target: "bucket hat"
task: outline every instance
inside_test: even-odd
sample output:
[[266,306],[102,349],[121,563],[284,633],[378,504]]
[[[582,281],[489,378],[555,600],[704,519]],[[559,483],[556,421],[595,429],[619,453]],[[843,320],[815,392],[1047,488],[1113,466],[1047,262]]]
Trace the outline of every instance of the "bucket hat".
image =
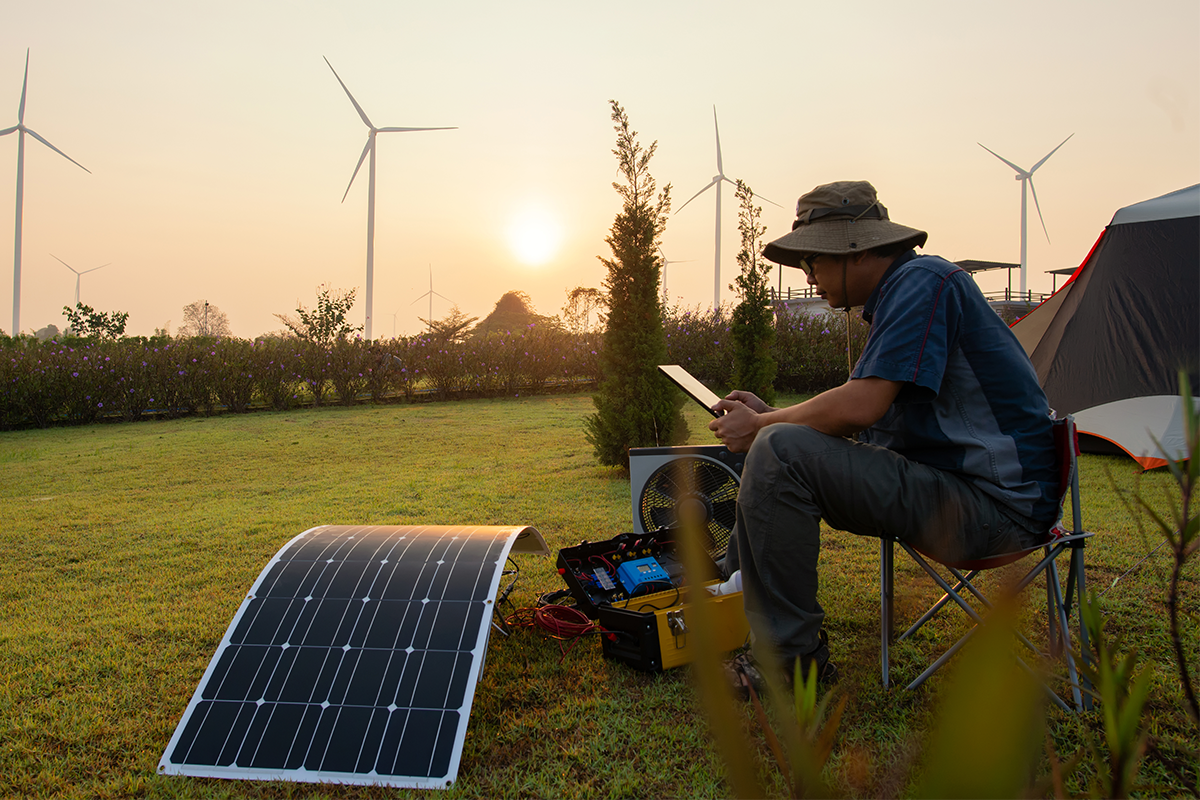
[[892,222],[884,205],[878,201],[876,189],[868,181],[841,181],[818,186],[800,197],[797,203],[797,217],[790,233],[771,242],[765,248],[763,254],[769,260],[788,266],[800,267],[805,256],[814,253],[840,255],[856,253],[887,245],[907,243],[912,247],[923,246],[928,233]]

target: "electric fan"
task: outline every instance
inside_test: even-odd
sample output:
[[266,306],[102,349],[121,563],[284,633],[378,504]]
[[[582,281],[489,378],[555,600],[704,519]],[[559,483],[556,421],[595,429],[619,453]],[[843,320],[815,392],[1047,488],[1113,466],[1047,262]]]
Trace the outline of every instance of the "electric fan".
[[636,448],[629,450],[633,528],[635,534],[676,527],[684,523],[699,523],[706,536],[706,549],[715,562],[724,555],[735,520],[735,509],[744,455],[731,453],[723,445],[678,447]]

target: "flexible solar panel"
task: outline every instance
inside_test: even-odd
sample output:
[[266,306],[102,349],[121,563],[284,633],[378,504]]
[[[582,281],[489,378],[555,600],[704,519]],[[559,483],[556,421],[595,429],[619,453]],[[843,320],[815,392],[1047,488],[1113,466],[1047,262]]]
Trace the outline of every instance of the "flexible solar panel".
[[455,781],[476,683],[482,670],[496,592],[509,551],[550,554],[538,531],[529,527],[465,526],[321,526],[292,538],[269,562],[239,608],[182,717],[159,764],[159,773],[203,777],[347,783],[412,788],[446,788]]

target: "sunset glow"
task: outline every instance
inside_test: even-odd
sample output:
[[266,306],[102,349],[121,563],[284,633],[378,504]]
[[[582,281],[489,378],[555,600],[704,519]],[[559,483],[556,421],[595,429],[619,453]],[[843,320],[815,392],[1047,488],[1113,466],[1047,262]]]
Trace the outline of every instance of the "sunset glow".
[[557,255],[563,240],[562,224],[549,212],[542,207],[530,206],[514,215],[507,229],[507,239],[512,252],[519,262],[528,266],[541,266],[547,264]]

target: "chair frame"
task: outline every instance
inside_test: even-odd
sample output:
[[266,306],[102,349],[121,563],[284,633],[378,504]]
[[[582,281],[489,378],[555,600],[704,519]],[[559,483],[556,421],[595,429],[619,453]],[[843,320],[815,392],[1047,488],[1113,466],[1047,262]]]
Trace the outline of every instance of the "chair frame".
[[[1084,550],[1086,542],[1093,534],[1082,529],[1077,457],[1078,439],[1073,416],[1056,421],[1056,447],[1060,461],[1060,505],[1069,491],[1072,504],[1072,531],[1064,529],[1059,521],[1047,535],[1047,541],[1032,548],[979,561],[947,563],[922,554],[910,545],[893,537],[881,538],[880,555],[881,619],[881,669],[883,687],[890,687],[890,643],[910,637],[949,603],[957,604],[975,622],[971,629],[906,687],[911,690],[921,685],[969,641],[984,619],[963,596],[964,589],[987,610],[993,605],[972,582],[980,572],[1017,562],[1040,550],[1043,556],[1015,587],[1017,595],[1042,574],[1046,577],[1046,603],[1049,653],[1043,652],[1018,631],[1018,639],[1040,659],[1063,657],[1066,661],[1071,700],[1075,710],[1091,710],[1092,696],[1090,684],[1077,667],[1073,650],[1070,620],[1073,603],[1085,603],[1085,573]],[[894,637],[894,547],[898,544],[926,573],[946,593],[899,637]],[[1066,591],[1061,587],[1057,558],[1068,550],[1070,554]],[[1079,650],[1086,659],[1089,648],[1087,631],[1079,614]],[[1072,708],[1055,692],[1046,686],[1046,692],[1055,704],[1068,712]],[[939,564],[951,574],[954,585],[945,579],[929,561]],[[1018,656],[1018,665],[1032,673],[1032,669]]]

